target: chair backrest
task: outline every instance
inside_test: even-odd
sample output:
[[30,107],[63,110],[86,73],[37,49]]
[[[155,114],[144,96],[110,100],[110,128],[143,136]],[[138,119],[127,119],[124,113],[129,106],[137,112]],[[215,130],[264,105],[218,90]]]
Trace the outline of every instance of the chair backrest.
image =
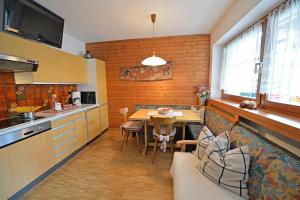
[[150,120],[154,127],[155,132],[160,134],[161,132],[161,127],[162,125],[166,127],[166,130],[165,134],[167,135],[171,135],[171,133],[173,129],[173,125],[176,121],[176,117],[175,116],[173,117],[164,117],[152,116],[151,115]]
[[128,117],[127,112],[128,114],[128,108],[126,107],[122,108],[120,110],[121,121],[121,125],[122,125],[128,121]]

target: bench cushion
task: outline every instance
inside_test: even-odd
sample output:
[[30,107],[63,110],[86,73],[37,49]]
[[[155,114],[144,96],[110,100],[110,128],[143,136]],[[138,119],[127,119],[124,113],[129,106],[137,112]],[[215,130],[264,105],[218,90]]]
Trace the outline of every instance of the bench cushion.
[[231,138],[236,141],[237,148],[244,145],[249,145],[250,160],[249,175],[248,187],[250,199],[300,199],[300,159],[297,157],[282,149],[276,145],[271,143],[267,140],[257,135],[252,131],[239,125],[234,127],[231,133]]
[[222,116],[211,110],[210,109],[206,109],[205,112],[205,125],[216,135],[220,134],[231,129],[232,126],[233,128],[234,123],[228,120]]
[[133,131],[138,131],[142,130],[143,126],[143,122],[141,121],[133,120],[129,120],[131,121],[128,121],[124,124],[122,128],[126,129],[124,130]]
[[174,200],[200,200],[198,199],[208,200],[212,199],[213,200],[242,200],[243,198],[230,191],[223,188],[217,184],[210,180],[200,173],[196,166],[200,164],[200,160],[195,157],[192,153],[176,152],[174,155],[171,171],[171,174],[173,178],[173,196]]

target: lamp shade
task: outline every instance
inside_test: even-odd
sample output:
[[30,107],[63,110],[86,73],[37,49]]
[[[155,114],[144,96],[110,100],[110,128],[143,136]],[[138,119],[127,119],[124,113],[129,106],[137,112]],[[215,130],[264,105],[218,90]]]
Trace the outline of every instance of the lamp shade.
[[167,62],[163,59],[154,55],[152,56],[147,58],[142,61],[143,66],[144,65],[151,66],[156,66],[165,65]]

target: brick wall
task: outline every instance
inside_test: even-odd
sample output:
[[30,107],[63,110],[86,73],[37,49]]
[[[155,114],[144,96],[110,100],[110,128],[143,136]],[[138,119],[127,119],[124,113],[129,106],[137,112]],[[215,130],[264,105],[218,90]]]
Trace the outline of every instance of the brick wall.
[[134,112],[134,105],[138,103],[143,104],[197,104],[193,86],[201,84],[206,86],[209,81],[210,51],[210,35],[188,35],[186,36],[176,36],[155,38],[154,47],[157,55],[172,63],[173,71],[173,80],[149,82],[120,81],[120,68],[126,66],[139,66],[143,59],[151,55],[152,51],[152,39],[139,39],[90,43],[86,44],[86,47],[94,57],[105,61],[106,65],[107,85],[108,95],[109,115],[110,127],[119,127],[120,119],[118,110],[122,107],[128,106],[130,114]]

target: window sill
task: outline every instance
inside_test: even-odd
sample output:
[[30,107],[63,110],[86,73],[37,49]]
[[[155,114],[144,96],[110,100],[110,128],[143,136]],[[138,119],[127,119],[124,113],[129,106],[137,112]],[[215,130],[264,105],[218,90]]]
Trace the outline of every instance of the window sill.
[[256,110],[244,109],[240,108],[238,103],[234,101],[225,99],[209,99],[208,105],[214,107],[219,107],[229,112],[252,121],[262,126],[270,129],[274,131],[298,142],[300,142],[300,118],[295,117],[268,110],[260,108]]

